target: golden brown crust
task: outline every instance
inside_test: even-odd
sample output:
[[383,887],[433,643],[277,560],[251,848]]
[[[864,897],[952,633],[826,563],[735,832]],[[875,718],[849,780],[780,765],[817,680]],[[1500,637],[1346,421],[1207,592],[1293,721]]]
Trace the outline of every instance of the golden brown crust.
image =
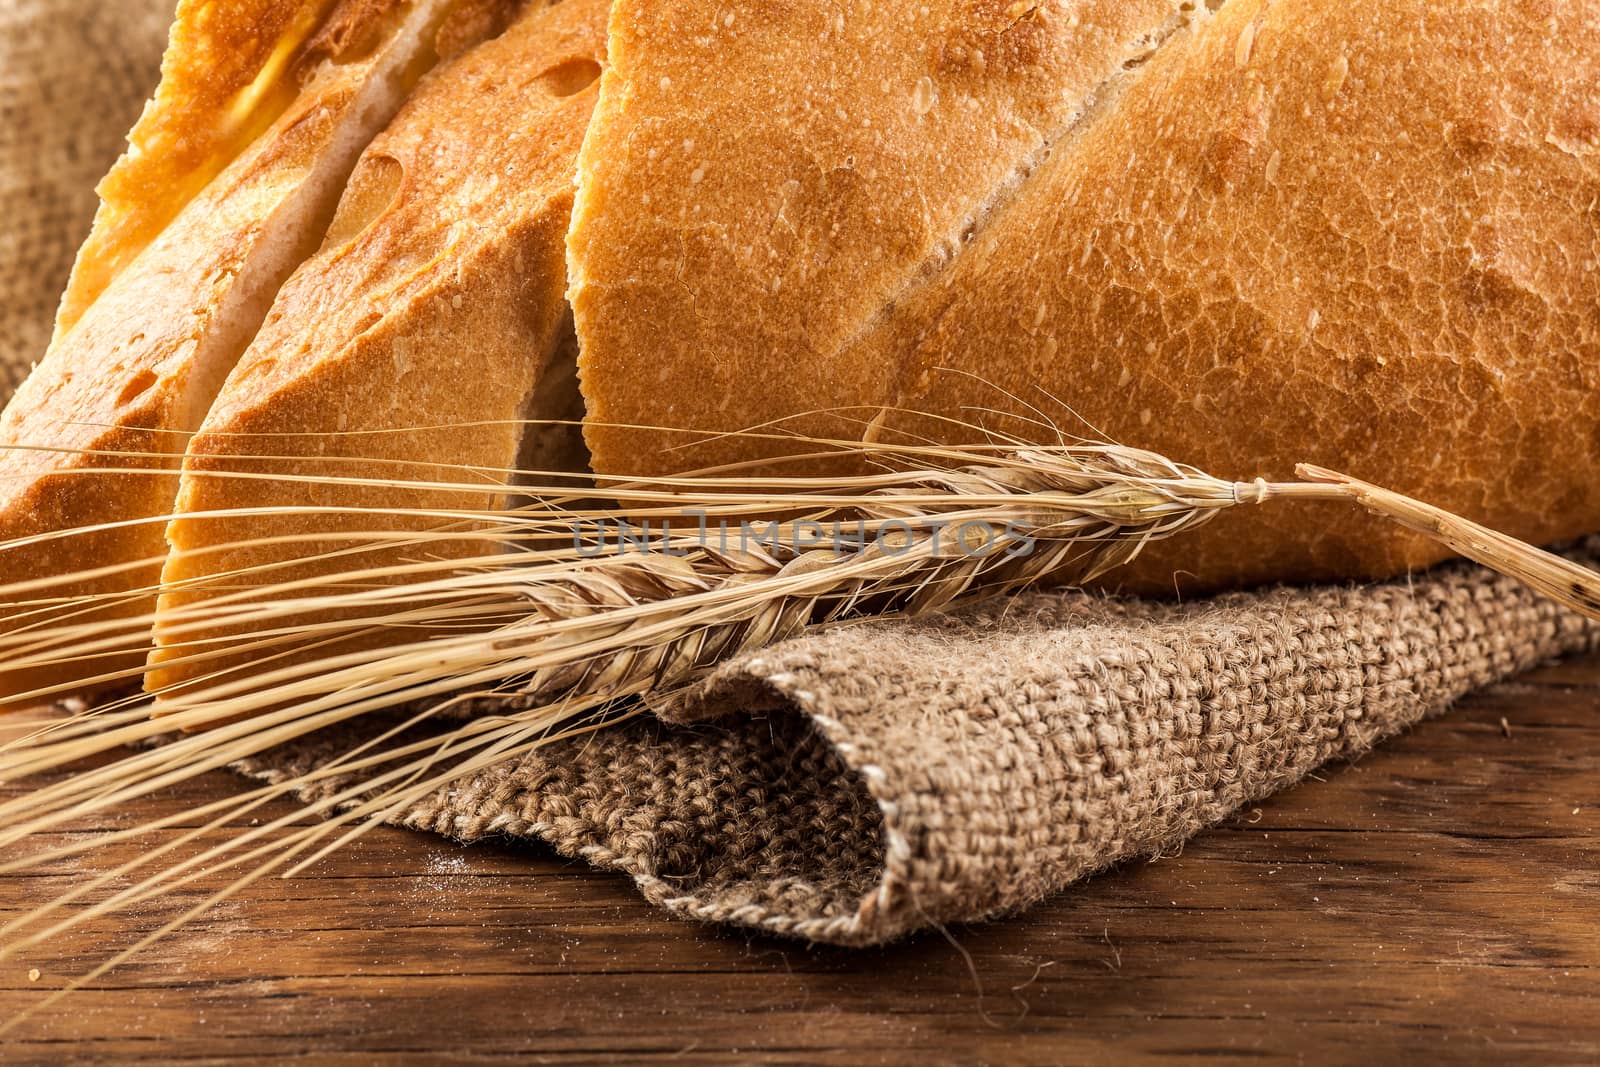
[[[394,531],[439,526],[440,519],[398,514],[417,508],[484,509],[502,499],[506,471],[516,463],[523,415],[542,369],[558,346],[565,317],[565,246],[577,152],[593,106],[605,46],[606,0],[569,0],[553,9],[532,11],[503,34],[435,71],[362,157],[324,245],[286,284],[264,326],[226,384],[190,448],[175,516],[167,534],[174,551],[164,574],[168,585],[279,563],[305,551],[305,545],[217,549],[239,540],[283,535],[315,538],[371,530]],[[344,556],[340,568],[376,566],[406,558],[482,554],[495,549],[483,540]],[[184,516],[231,507],[366,507],[377,513],[340,517],[309,515],[222,521]],[[427,491],[405,484],[419,480],[479,483],[473,491]],[[292,481],[217,478],[218,471],[290,472]],[[151,672],[150,687],[168,686],[198,672],[170,668]],[[392,479],[392,484],[357,487],[316,482],[322,477]],[[163,611],[204,596],[202,591],[163,596]],[[314,564],[270,573],[275,580],[318,572]],[[170,662],[177,652],[158,651],[154,663]]]
[[[158,518],[169,513],[176,485],[177,459],[287,269],[313,250],[327,221],[318,204],[324,183],[342,183],[340,153],[354,154],[343,142],[358,134],[361,120],[389,88],[377,84],[409,67],[414,48],[402,42],[357,61],[323,64],[300,95],[153,239],[87,308],[18,390],[0,420],[0,542],[32,537],[87,524],[129,524],[92,535],[52,538],[0,551],[0,580],[49,579],[95,566],[139,564],[133,571],[50,588],[50,596],[124,592],[152,587],[166,548]],[[12,695],[99,668],[86,662],[54,674],[0,672],[0,693]],[[132,595],[107,611],[128,617],[154,607],[153,595]],[[0,629],[26,621],[6,618]],[[127,468],[156,472],[130,476]],[[427,25],[420,8],[416,28]]]
[[[1600,506],[1586,488],[1600,478],[1600,219],[1599,4],[1488,0],[1460,4],[1231,0],[1106,87],[1095,106],[951,261],[906,286],[873,281],[862,301],[840,302],[818,275],[789,270],[781,299],[766,295],[734,257],[750,226],[774,213],[668,175],[643,222],[620,205],[646,187],[646,164],[626,135],[721,112],[706,55],[634,39],[607,83],[585,158],[574,293],[591,410],[606,419],[736,430],[791,413],[842,405],[911,407],[975,421],[980,409],[1040,407],[1068,433],[1112,437],[1235,477],[1286,476],[1295,461],[1315,461],[1420,495],[1528,539],[1551,540],[1600,526]],[[1131,583],[1171,592],[1178,569],[1188,589],[1274,580],[1382,576],[1439,559],[1437,549],[1346,510],[1286,507],[1239,514],[1150,555]],[[765,180],[804,170],[846,130],[902,113],[899,93],[865,105],[876,67],[848,79],[814,82],[809,104],[827,128],[792,137],[784,115],[753,107],[737,129]],[[597,470],[659,469],[666,453],[640,437],[593,428]],[[798,256],[844,275],[863,278],[856,246],[818,239]],[[712,96],[692,110],[653,86],[658,64],[676,64],[684,97]],[[916,227],[924,212],[881,196],[873,206]],[[677,461],[722,462],[740,448],[728,441]],[[845,233],[875,221],[856,206],[832,221]],[[828,195],[803,187],[799,215],[826,209]],[[646,3],[622,0],[616,18],[626,26]],[[800,328],[805,308],[828,323],[815,333]],[[929,63],[936,99],[946,100],[944,74]],[[1058,18],[1069,5],[1038,4],[1039,17]],[[684,398],[664,412],[655,397]]]
[[715,0],[674,3],[621,0],[611,14],[611,61],[580,167],[583,178],[570,239],[573,302],[593,425],[587,435],[600,470],[632,467],[636,443],[599,425],[609,421],[695,426],[733,411],[790,414],[834,401],[815,392],[843,348],[885,310],[886,299],[939,267],[988,209],[1124,65],[1143,56],[1181,20],[1179,0],[1077,0],[1065,5],[1016,5],[1001,0],[779,5],[742,13]]
[[546,6],[556,0],[456,0],[437,34],[435,50],[441,61],[450,60],[480,43],[497,37],[505,31],[516,17],[532,6]]
[[[1315,461],[1419,495],[1528,539],[1548,540],[1600,526],[1587,486],[1600,475],[1600,109],[1600,2],[1305,0],[916,0],[734,9],[713,0],[619,0],[609,16],[611,71],[589,85],[606,45],[606,0],[571,0],[470,51],[465,41],[503,23],[511,0],[473,0],[438,32],[439,50],[462,54],[428,81],[362,159],[322,248],[292,280],[190,446],[165,578],[173,584],[280,563],[283,551],[225,545],[280,533],[316,539],[373,530],[371,516],[216,522],[199,514],[235,506],[488,507],[498,500],[539,373],[563,340],[564,244],[597,470],[640,474],[770,454],[777,446],[726,437],[699,448],[617,423],[732,431],[810,412],[790,426],[829,435],[957,432],[908,408],[1039,438],[1041,415],[1069,432],[1155,449],[1229,477],[1285,476],[1295,461]],[[162,230],[192,191],[157,188],[172,164],[125,160],[65,307],[82,316],[65,338],[102,370],[53,355],[0,423],[9,441],[63,425],[62,446],[154,452],[139,479],[84,473],[82,462],[13,451],[0,460],[0,537],[161,512],[172,488],[169,430],[196,423],[195,355],[261,229],[251,225],[327,138],[319,126],[341,107],[331,83],[318,83]],[[1239,514],[1148,556],[1125,577],[1130,588],[1166,590],[1297,579],[1387,575],[1440,558],[1435,547],[1340,508],[1294,506]],[[245,20],[242,64],[188,101],[157,103],[141,129],[151,145],[217,113],[278,56],[343,57],[352,70],[371,43],[383,0],[315,6],[321,32],[266,14]],[[9,574],[55,574],[84,558],[50,541],[0,559]],[[317,485],[319,476],[461,480],[460,466],[482,469],[481,489]],[[160,556],[151,525],[90,542],[96,561]],[[238,146],[201,135],[196,160],[223,161]],[[225,471],[280,472],[289,463],[300,481],[229,480]],[[192,678],[167,655],[153,685]],[[485,551],[475,538],[413,555]],[[433,524],[398,516],[385,530]]]

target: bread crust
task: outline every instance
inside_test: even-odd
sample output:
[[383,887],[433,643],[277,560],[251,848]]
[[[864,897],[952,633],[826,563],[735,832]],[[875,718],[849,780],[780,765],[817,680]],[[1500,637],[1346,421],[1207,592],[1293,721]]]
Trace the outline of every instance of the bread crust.
[[[320,184],[344,179],[336,156],[379,101],[369,87],[381,79],[406,77],[414,47],[365,47],[362,57],[320,64],[290,105],[121,269],[54,345],[0,415],[0,541],[43,538],[0,549],[0,579],[47,581],[95,567],[126,568],[87,579],[55,582],[38,595],[60,598],[128,594],[75,610],[77,618],[129,618],[150,612],[165,546],[161,521],[171,510],[180,455],[285,272],[279,262],[297,262],[313,249],[327,221],[317,202]],[[134,671],[145,655],[144,642],[129,640],[120,654],[41,670],[0,670],[0,692],[12,696],[109,671]],[[194,42],[195,27],[180,26],[173,39],[206,54],[233,38]],[[134,159],[115,183],[155,180],[163,167],[143,167]],[[25,625],[35,617],[24,611],[0,620],[0,629]],[[110,527],[66,538],[52,534],[85,526]],[[192,74],[192,61],[168,63]]]
[[[195,98],[158,98],[119,171],[62,313],[70,328],[0,421],[6,442],[49,439],[69,456],[0,452],[0,538],[164,514],[178,480],[179,509],[162,539],[154,522],[5,550],[5,574],[46,576],[96,562],[143,562],[132,578],[151,583],[169,540],[164,611],[191,601],[202,578],[325,573],[325,560],[285,565],[298,550],[229,544],[273,535],[317,540],[436,525],[407,509],[495,507],[543,370],[565,343],[563,287],[570,301],[595,469],[641,475],[783,454],[781,443],[724,434],[773,424],[831,437],[1088,436],[1144,447],[1233,478],[1286,477],[1295,461],[1316,462],[1423,497],[1529,540],[1548,541],[1599,527],[1600,430],[1600,1],[1254,0],[954,0],[765,5],[759,15],[709,0],[616,0],[576,0],[526,15],[501,38],[469,50],[471,36],[502,26],[511,0],[474,0],[444,27],[439,47],[461,55],[425,83],[364,155],[320,251],[297,271],[206,417],[177,478],[172,454],[216,390],[195,354],[237,294],[235,280],[354,89],[386,0],[345,0],[251,15],[239,24],[250,59],[203,87],[195,66],[171,68]],[[1232,513],[1176,544],[1156,546],[1117,579],[1134,591],[1196,591],[1268,581],[1383,577],[1442,559],[1443,549],[1345,508],[1301,505]],[[196,160],[232,160],[198,195],[155,188],[176,165],[139,154],[236,102],[274,61],[252,32],[332,57],[247,147],[199,135]],[[213,520],[217,509],[363,507],[368,514]],[[170,643],[154,657],[150,684],[161,688],[245,657],[180,668]],[[374,551],[338,566],[489,550],[474,536],[452,546]],[[146,473],[93,473],[74,449],[136,452],[103,462]],[[418,474],[457,480],[478,471],[481,488],[418,488]],[[126,573],[65,592],[129,589]],[[643,425],[711,432],[701,444]],[[230,478],[293,469],[298,481]]]
[[[398,535],[451,524],[435,516],[404,514],[415,509],[479,510],[498,506],[518,454],[523,418],[542,372],[562,342],[566,316],[565,237],[570,216],[577,153],[592,109],[605,50],[606,0],[569,0],[553,8],[531,10],[505,32],[434,71],[361,158],[324,246],[286,284],[259,334],[226,383],[189,449],[169,539],[162,613],[203,598],[211,590],[182,585],[228,574],[230,588],[422,559],[455,558],[493,553],[497,546],[484,538],[360,551],[339,536],[373,532]],[[233,664],[223,657],[192,666],[173,666],[193,646],[175,647],[160,620],[148,687],[160,690]],[[226,519],[204,517],[223,508],[367,508],[341,517],[324,513]],[[340,558],[284,566],[296,557],[341,546]],[[185,637],[236,645],[239,634],[218,630]],[[303,537],[298,544],[227,546],[267,537]],[[291,475],[279,480],[244,480],[222,476],[225,472]],[[421,489],[418,480],[482,486],[463,490]],[[379,484],[329,484],[323,478],[365,479]]]
[[612,12],[610,65],[580,163],[581,185],[570,240],[571,291],[591,420],[587,436],[599,470],[633,469],[657,443],[606,428],[608,422],[733,429],[854,398],[861,391],[848,377],[832,385],[841,352],[884,311],[887,297],[934,273],[1124,65],[1145,56],[1185,18],[1180,0],[1077,0],[1043,9],[1002,0],[774,5],[739,13],[716,0],[619,0]]
[[[976,414],[991,409],[1055,421],[1062,431],[1147,447],[1230,477],[1289,476],[1296,461],[1318,462],[1418,495],[1535,542],[1558,539],[1600,526],[1600,505],[1586,488],[1600,476],[1600,104],[1600,4],[1497,0],[1462,3],[1231,0],[1104,85],[1091,108],[954,256],[905,285],[873,280],[862,302],[842,302],[816,277],[786,273],[783,297],[764,294],[759,273],[734,262],[738,236],[774,212],[668,175],[645,222],[620,209],[650,182],[631,135],[718,111],[718,74],[705,53],[636,38],[607,83],[585,157],[574,249],[574,298],[591,412],[605,420],[732,431],[818,408],[914,408],[1039,438],[1039,426]],[[1443,550],[1346,509],[1297,506],[1237,513],[1146,557],[1126,580],[1141,591],[1193,590],[1273,581],[1387,576],[1439,560]],[[876,67],[815,86],[809,101],[828,129],[792,136],[783,115],[751,107],[737,125],[741,142],[761,145],[764,182],[806,169],[843,129],[903,113],[903,93],[861,104]],[[589,435],[602,472],[722,462],[772,448],[734,440],[666,453],[660,439],[596,426]],[[856,279],[865,256],[848,243],[819,238],[795,258],[852,257],[829,269]],[[884,195],[872,201],[898,227],[921,227],[927,211]],[[889,413],[885,427],[950,437],[951,429]],[[860,434],[860,424],[815,418],[800,429]],[[621,0],[615,19],[624,24],[655,7],[642,0]],[[876,222],[857,206],[834,222],[844,233]],[[931,62],[937,107],[958,104]],[[822,210],[829,198],[807,189],[796,213]],[[672,62],[676,90],[657,89],[653,71]],[[1038,18],[1058,19],[1071,5],[1039,4]],[[905,11],[880,5],[885,34]],[[802,308],[828,321],[819,332],[805,327]]]

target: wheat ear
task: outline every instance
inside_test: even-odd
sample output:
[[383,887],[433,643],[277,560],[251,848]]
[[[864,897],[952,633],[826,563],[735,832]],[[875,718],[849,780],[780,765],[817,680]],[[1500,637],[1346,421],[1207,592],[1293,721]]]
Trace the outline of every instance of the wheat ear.
[[[1302,469],[1303,483],[1227,482],[1149,453],[1111,446],[1015,448],[960,467],[906,471],[856,496],[817,494],[806,517],[779,523],[770,548],[728,548],[700,535],[660,531],[642,549],[586,558],[578,552],[498,556],[471,575],[276,601],[269,585],[256,601],[229,606],[228,625],[249,626],[314,609],[361,608],[345,626],[371,629],[414,618],[418,594],[457,587],[481,618],[512,620],[480,629],[241,672],[236,669],[159,696],[168,717],[156,724],[123,710],[110,731],[82,719],[0,749],[0,781],[36,773],[173,729],[212,729],[0,806],[0,844],[55,826],[64,811],[98,810],[133,799],[158,766],[162,783],[193,775],[356,716],[476,688],[530,710],[562,705],[577,713],[608,701],[682,686],[727,657],[792,636],[807,627],[854,616],[926,612],[971,597],[1013,590],[1045,576],[1090,579],[1136,556],[1146,543],[1190,530],[1229,508],[1276,499],[1347,499],[1429,534],[1583,611],[1600,602],[1592,572],[1417,502],[1314,467]],[[750,503],[748,488],[689,484],[662,493],[659,499],[699,505],[703,515],[743,514]],[[801,531],[848,516],[863,534],[860,547],[805,548]],[[174,612],[173,627],[214,622],[212,603],[203,600]],[[792,507],[809,499],[789,485],[769,497]],[[456,610],[444,600],[424,602],[441,615]]]
[[[1594,575],[1580,567],[1399,495],[1318,468],[1302,468],[1303,483],[1229,482],[1147,452],[1111,446],[1045,446],[1012,448],[896,450],[923,465],[822,492],[805,480],[677,479],[658,491],[632,486],[626,515],[691,511],[709,521],[775,508],[800,517],[777,522],[762,545],[730,547],[678,524],[627,550],[591,554],[574,548],[478,560],[470,574],[430,576],[421,584],[446,594],[454,584],[494,625],[475,631],[316,658],[251,672],[223,671],[199,684],[159,694],[168,717],[156,724],[123,707],[105,731],[91,714],[0,749],[0,782],[45,771],[175,728],[201,730],[0,804],[0,841],[8,845],[340,722],[403,705],[433,707],[466,689],[490,715],[461,724],[441,738],[363,746],[329,768],[253,791],[234,805],[214,805],[213,829],[281,795],[327,783],[335,773],[355,778],[310,808],[333,819],[306,827],[276,819],[271,847],[249,832],[167,868],[45,930],[17,936],[66,901],[58,899],[6,925],[1,960],[65,928],[194,880],[194,869],[257,864],[213,901],[294,860],[296,869],[462,773],[535,750],[554,732],[582,728],[620,699],[684,687],[725,658],[844,618],[927,611],[1021,587],[1047,575],[1088,580],[1134,558],[1146,544],[1198,527],[1227,509],[1279,499],[1347,500],[1424,532],[1591,615],[1600,603]],[[330,592],[303,596],[286,609],[270,585],[219,614],[205,599],[181,609],[174,625],[263,624],[306,609],[362,609],[350,627],[377,628],[414,610],[416,588],[368,587],[343,573],[326,579]],[[805,530],[830,522],[849,522],[861,533],[858,545],[807,546]],[[83,851],[69,844],[4,864],[12,871]],[[587,510],[561,513],[580,522],[615,513]],[[118,831],[101,842],[134,836],[159,823]],[[534,521],[546,537],[553,513],[543,508]],[[51,647],[49,626],[31,637],[38,647]],[[153,855],[131,861],[119,876],[153,863]],[[315,853],[309,851],[346,825],[353,828]],[[516,513],[500,513],[495,521],[514,531]]]

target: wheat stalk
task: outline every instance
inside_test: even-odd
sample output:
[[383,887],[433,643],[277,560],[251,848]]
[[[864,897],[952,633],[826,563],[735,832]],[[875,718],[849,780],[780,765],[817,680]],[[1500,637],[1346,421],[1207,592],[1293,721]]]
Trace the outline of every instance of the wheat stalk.
[[[1325,471],[1305,469],[1306,483],[1227,482],[1147,453],[1110,445],[1017,449],[954,469],[924,469],[879,478],[861,495],[822,494],[823,505],[771,528],[769,546],[732,548],[668,529],[637,547],[591,559],[558,552],[487,557],[481,574],[451,575],[402,586],[356,582],[354,591],[283,598],[284,587],[268,585],[231,604],[226,596],[181,607],[169,621],[174,632],[217,625],[253,628],[333,607],[340,617],[322,626],[295,625],[268,632],[263,645],[427,621],[507,619],[500,625],[268,667],[236,668],[159,695],[166,718],[151,722],[137,709],[123,709],[111,730],[100,729],[107,714],[75,721],[0,749],[0,781],[33,774],[170,730],[232,724],[0,806],[1,843],[53,826],[63,810],[79,814],[129,801],[152,782],[197,774],[290,738],[360,715],[476,687],[530,710],[562,705],[576,715],[609,701],[678,687],[731,656],[855,614],[924,613],[973,595],[994,595],[1049,576],[1089,579],[1131,559],[1148,543],[1201,525],[1228,508],[1276,499],[1349,499],[1406,523],[1585,611],[1596,603],[1590,572],[1419,503]],[[720,486],[689,497],[704,515],[743,514],[747,506],[816,502],[788,485],[757,495]],[[802,533],[849,516],[862,535],[855,548],[805,548]],[[68,625],[56,644],[79,644],[88,626]],[[683,502],[684,486],[654,498]],[[386,576],[383,569],[321,580]],[[167,768],[158,779],[146,776],[144,764]]]
[[[403,726],[466,710],[476,713],[444,734],[415,741],[391,726],[329,766],[207,808],[205,825],[5,925],[0,960],[39,944],[64,929],[188,884],[208,869],[249,868],[211,902],[273,871],[298,869],[462,774],[531,752],[553,736],[613,721],[619,701],[683,688],[725,659],[820,626],[858,617],[922,613],[1021,588],[1046,576],[1087,581],[1135,558],[1146,544],[1197,528],[1226,510],[1278,500],[1346,500],[1415,529],[1591,615],[1600,613],[1600,583],[1583,568],[1411,499],[1319,468],[1300,468],[1301,483],[1229,482],[1146,451],[1099,445],[868,448],[883,472],[854,479],[770,479],[730,471],[643,483],[613,480],[602,487],[620,508],[570,507],[571,486],[527,490],[545,499],[517,512],[438,512],[439,531],[381,532],[315,556],[462,535],[459,526],[477,524],[524,550],[431,564],[391,563],[296,580],[219,587],[162,617],[187,662],[203,664],[218,655],[217,628],[248,634],[263,658],[246,671],[234,665],[156,694],[164,717],[152,721],[140,702],[113,702],[0,747],[0,781],[15,781],[176,730],[193,732],[0,803],[0,845],[12,846],[96,811],[119,808],[150,792],[357,717],[404,707],[420,708]],[[0,636],[0,653],[20,664],[48,664],[107,649],[143,647],[150,617],[90,623],[50,614],[59,605],[25,582],[21,606],[40,613],[33,623]],[[301,810],[161,868],[161,858],[281,796],[315,788],[325,793]],[[573,541],[573,525],[623,520],[676,519],[625,547]],[[66,919],[22,933],[92,891],[146,868],[155,873]],[[754,544],[719,537],[718,523],[783,513]],[[50,848],[0,865],[13,871],[79,854],[82,843]],[[383,646],[339,651],[339,638],[376,631],[395,636]],[[124,840],[172,822],[160,820],[110,834],[101,843]],[[835,526],[855,532],[852,540],[817,542],[815,531]],[[406,641],[407,629],[424,623],[456,629]],[[328,655],[292,658],[310,642],[324,642]],[[295,825],[305,812],[332,816],[322,823]]]

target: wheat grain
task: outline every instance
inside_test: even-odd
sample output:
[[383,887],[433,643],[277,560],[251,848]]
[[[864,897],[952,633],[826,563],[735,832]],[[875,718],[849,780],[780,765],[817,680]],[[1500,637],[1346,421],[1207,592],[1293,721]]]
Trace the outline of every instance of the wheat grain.
[[[223,895],[295,860],[299,866],[469,770],[531,751],[560,729],[588,729],[610,717],[618,701],[681,688],[727,657],[848,618],[921,613],[1017,589],[1042,578],[1088,580],[1134,558],[1149,542],[1182,534],[1233,508],[1283,500],[1347,500],[1423,532],[1584,612],[1600,614],[1600,588],[1587,570],[1408,498],[1317,468],[1302,468],[1298,483],[1231,482],[1137,449],[1092,445],[875,448],[857,445],[883,471],[851,479],[763,478],[734,470],[641,483],[610,479],[594,489],[619,502],[616,508],[580,507],[570,486],[518,511],[432,511],[440,530],[373,531],[296,560],[335,561],[373,546],[489,535],[521,549],[465,559],[385,563],[272,582],[272,566],[193,584],[205,593],[162,614],[177,664],[218,668],[155,694],[163,719],[151,720],[137,703],[115,702],[0,747],[0,781],[18,780],[175,730],[192,731],[168,743],[43,786],[0,806],[0,844],[9,845],[330,726],[397,707],[421,707],[407,725],[466,710],[477,713],[442,736],[408,742],[390,727],[334,764],[201,811],[213,831],[279,797],[345,777],[349,781],[297,812],[160,869],[73,917],[26,934],[21,932],[110,880],[95,879],[7,925],[1,959],[62,929],[193,881],[201,869],[256,864]],[[29,622],[0,637],[0,652],[26,666],[145,645],[153,617],[83,622],[71,611],[54,617],[37,584],[23,583]],[[675,518],[631,546],[602,550],[573,539],[574,524]],[[706,523],[782,513],[758,543],[725,544],[706,536]],[[807,544],[806,531],[827,524],[850,524],[860,537],[845,543]],[[1,869],[16,870],[82,851],[72,844],[9,861]],[[117,878],[155,865],[169,850],[161,848],[118,869]],[[243,636],[260,657],[246,666],[225,662]],[[336,814],[324,824],[293,826],[304,813]],[[376,634],[390,640],[350,649],[346,639]],[[167,824],[160,820],[116,834],[117,841]]]

